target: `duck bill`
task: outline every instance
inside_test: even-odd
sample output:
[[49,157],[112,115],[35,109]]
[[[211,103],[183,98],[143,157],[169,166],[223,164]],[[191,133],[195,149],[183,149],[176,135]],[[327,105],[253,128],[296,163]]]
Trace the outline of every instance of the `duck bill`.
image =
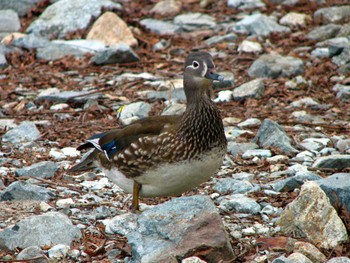
[[213,72],[214,71],[208,70],[205,76],[208,79],[220,81],[220,82],[224,80],[224,77],[223,76]]

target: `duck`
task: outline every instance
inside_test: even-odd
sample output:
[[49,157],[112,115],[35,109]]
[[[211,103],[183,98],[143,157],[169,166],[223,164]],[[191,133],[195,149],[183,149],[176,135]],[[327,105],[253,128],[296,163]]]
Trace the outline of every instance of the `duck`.
[[82,172],[98,166],[109,180],[121,188],[127,193],[132,194],[132,211],[139,211],[139,197],[163,197],[178,196],[208,180],[216,173],[221,166],[226,153],[227,142],[220,112],[211,98],[213,91],[213,81],[223,81],[223,77],[215,72],[215,67],[212,56],[207,52],[199,51],[190,53],[187,57],[184,64],[183,86],[187,102],[186,109],[182,115],[164,116],[151,116],[136,121],[128,125],[93,135],[76,149],[80,151],[90,149],[80,162],[70,168],[69,172]]

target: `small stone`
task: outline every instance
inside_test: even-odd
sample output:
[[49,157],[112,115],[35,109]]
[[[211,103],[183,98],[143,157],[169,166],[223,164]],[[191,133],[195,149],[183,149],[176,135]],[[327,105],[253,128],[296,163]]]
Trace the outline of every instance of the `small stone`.
[[216,25],[215,18],[209,15],[201,13],[188,13],[184,14],[178,15],[174,18],[174,23],[179,26],[186,31],[191,31],[195,30],[199,28],[214,28]]
[[223,90],[225,91],[221,91],[218,93],[218,97],[213,101],[218,102],[227,102],[232,101],[232,96],[233,92],[230,90]]
[[15,38],[12,41],[12,45],[17,47],[24,48],[29,50],[32,49],[43,48],[46,46],[50,45],[51,43],[49,40],[38,36],[37,35],[29,34],[30,35],[25,35],[21,37]]
[[131,213],[126,213],[128,214],[124,214],[118,215],[110,219],[106,219],[102,221],[105,226],[105,230],[107,234],[117,234],[125,236],[132,232],[136,230],[137,226],[137,217],[135,214]]
[[27,14],[31,9],[35,7],[38,2],[40,2],[40,0],[33,0],[17,1],[7,0],[4,0],[0,1],[0,9],[4,10],[7,9],[11,9],[15,11],[19,16],[23,16]]
[[66,158],[66,157],[61,150],[56,148],[52,148],[49,153],[49,156],[56,160],[62,160]]
[[26,200],[36,200],[43,201],[47,202],[48,201],[54,197],[54,194],[49,190],[43,187],[38,186],[28,183],[24,181],[16,181],[12,183],[5,189],[6,190],[0,192],[0,201]]
[[304,255],[301,253],[296,252],[292,253],[292,254],[288,256],[288,259],[292,261],[293,262],[308,263],[312,263],[314,262],[309,259]]
[[61,103],[53,105],[49,108],[51,109],[49,110],[56,111],[67,109],[70,107],[68,104],[64,103]]
[[60,199],[56,201],[56,206],[59,208],[66,208],[72,206],[70,205],[74,205],[74,202],[72,198],[67,198],[65,199]]
[[20,21],[18,15],[14,10],[9,9],[7,10],[0,10],[0,32],[15,32],[20,30],[21,24],[20,26]]
[[233,8],[237,8],[241,10],[253,9],[257,8],[261,8],[265,7],[265,3],[264,3],[260,0],[248,0],[250,1],[244,0],[228,0],[227,3],[228,7]]
[[350,153],[350,139],[346,139],[344,140],[339,140],[336,144],[336,148],[342,153]]
[[39,205],[40,211],[46,212],[53,209],[53,207],[48,204],[47,203],[42,201]]
[[127,63],[138,62],[140,59],[138,55],[132,50],[130,46],[123,44],[119,44],[112,47],[104,49],[98,52],[91,58],[91,62],[97,65],[115,64],[122,63]]
[[34,123],[29,121],[22,121],[20,125],[10,130],[3,135],[2,140],[4,142],[9,142],[13,144],[36,141],[39,137],[40,139],[40,131],[39,131]]
[[335,257],[329,260],[325,262],[327,263],[350,263],[350,258],[346,257]]
[[323,24],[336,23],[345,23],[350,21],[350,7],[349,5],[345,5],[343,6],[338,6],[322,8],[317,10],[314,14],[314,20],[322,22]]
[[326,262],[326,256],[319,251],[315,246],[310,243],[299,241],[295,243],[293,252],[298,252],[304,255],[308,258],[313,262]]
[[321,41],[335,37],[338,33],[340,31],[341,27],[340,25],[330,24],[322,26],[319,27],[316,27],[305,36],[310,40]]
[[292,233],[297,236],[301,237],[305,237],[317,246],[327,249],[333,248],[348,240],[346,229],[343,223],[330,203],[328,198],[316,182],[306,182],[302,187],[299,195],[293,202],[288,205],[282,213],[278,223],[284,233],[287,234]]
[[254,157],[258,157],[265,158],[273,156],[270,150],[258,149],[254,149],[252,150],[248,150],[243,153],[242,158],[245,159],[250,159]]
[[300,187],[300,186],[304,183],[300,181],[293,177],[289,177],[291,178],[286,178],[273,183],[272,186],[272,187],[275,191],[282,192],[288,192]]
[[148,114],[151,109],[151,105],[149,103],[141,102],[135,102],[124,106],[121,111],[119,117],[119,118],[123,123],[123,120],[134,116],[140,119],[141,118],[148,117]]
[[111,214],[110,209],[108,207],[104,206],[99,206],[101,207],[97,207],[93,212],[95,215],[96,220],[99,220],[104,219],[110,216]]
[[170,103],[163,111],[161,115],[179,115],[184,113],[186,108],[185,104],[175,103]]
[[247,197],[242,194],[235,194],[235,195],[220,197],[222,198],[218,198],[219,206],[219,207],[225,211],[234,211],[238,213],[242,213],[257,214],[261,211],[261,207],[260,206],[254,199],[250,198]]
[[257,99],[261,98],[264,92],[265,88],[265,86],[262,79],[256,79],[245,83],[234,89],[232,94],[234,100],[239,101],[249,98],[253,98]]
[[48,254],[49,258],[60,259],[64,259],[68,253],[68,252],[70,248],[69,246],[61,244],[59,244],[54,246],[48,250]]
[[182,3],[181,1],[173,0],[162,0],[155,4],[150,11],[150,13],[154,13],[159,15],[168,17],[170,16],[174,16],[179,13],[180,13],[182,7]]
[[335,154],[333,155],[320,157],[316,159],[312,166],[318,168],[326,168],[343,169],[349,167],[350,167],[350,155],[345,155]]
[[301,26],[305,26],[307,21],[309,20],[310,22],[311,18],[311,17],[307,15],[299,13],[291,12],[281,18],[279,22],[281,23],[279,24],[285,25],[291,27]]
[[231,33],[226,35],[220,36],[214,36],[210,38],[205,40],[204,43],[209,46],[215,45],[219,43],[226,42],[233,42],[237,39],[237,35],[233,33]]
[[50,246],[54,244],[59,244],[70,245],[73,240],[81,237],[81,233],[79,229],[73,225],[70,219],[64,214],[57,212],[48,212],[41,215],[34,215],[20,221],[13,226],[7,228],[0,232],[0,247],[12,250],[17,247],[24,248],[31,246]]
[[239,45],[238,50],[238,52],[253,53],[260,53],[264,50],[263,49],[260,43],[258,42],[251,41],[247,40],[245,40]]
[[254,143],[259,143],[261,147],[274,147],[280,149],[283,153],[288,154],[295,153],[298,151],[290,145],[292,140],[291,140],[282,127],[275,122],[271,120],[267,119],[265,119],[262,123],[258,131],[258,132],[253,140]]
[[15,175],[19,177],[31,177],[46,178],[50,178],[54,176],[56,171],[58,170],[58,167],[56,163],[49,161],[45,161],[37,163],[36,163],[30,166],[29,166],[15,170]]
[[330,48],[318,48],[314,49],[311,53],[311,56],[319,58],[327,58],[331,57],[331,55],[329,49]]
[[244,180],[240,180],[229,178],[222,178],[217,181],[213,188],[213,190],[220,193],[220,194],[237,193],[246,193],[252,190],[253,189],[253,185],[248,181]]
[[242,154],[248,150],[253,150],[258,148],[258,145],[254,143],[237,143],[230,141],[227,148],[228,150],[234,157],[240,154]]
[[128,45],[133,46],[137,46],[138,42],[137,41],[130,30],[127,25],[119,16],[112,12],[106,12],[101,16],[99,17],[93,25],[86,38],[92,40],[98,40],[102,42],[108,46],[118,45],[122,43]]
[[260,126],[261,122],[259,119],[255,118],[250,118],[238,124],[237,126],[244,129],[245,128],[251,128]]
[[154,33],[161,35],[172,35],[176,33],[181,31],[181,27],[172,23],[172,22],[165,21],[148,18],[140,20],[140,24],[143,26],[147,29]]
[[205,261],[200,259],[200,258],[193,256],[194,257],[189,257],[182,260],[181,263],[208,263]]
[[303,106],[309,107],[316,106],[320,104],[313,99],[309,97],[305,97],[305,98],[300,99],[296,101],[293,101],[290,105],[290,106],[295,107],[305,107]]
[[[26,260],[34,258],[37,258],[37,259],[32,262],[39,263],[46,263],[48,262],[45,258],[44,252],[40,247],[36,246],[29,246],[21,251],[16,257],[17,260]],[[38,257],[43,257],[41,258]]]
[[302,74],[304,71],[304,65],[301,59],[290,56],[283,56],[275,54],[264,54],[257,59],[253,63],[248,70],[249,76],[262,78],[267,77],[277,78],[278,77],[288,77],[294,75]]
[[267,36],[272,33],[275,32],[290,32],[290,29],[287,27],[281,26],[275,21],[271,18],[265,15],[261,14],[254,14],[249,16],[248,16],[243,19],[235,24],[232,29],[234,31],[237,33],[241,33],[245,34],[247,33],[253,35],[263,36]]

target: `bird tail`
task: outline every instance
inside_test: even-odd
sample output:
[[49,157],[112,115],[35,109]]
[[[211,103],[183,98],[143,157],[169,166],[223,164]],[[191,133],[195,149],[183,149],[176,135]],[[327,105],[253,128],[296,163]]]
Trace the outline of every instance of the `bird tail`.
[[69,169],[68,172],[80,172],[89,170],[97,167],[96,163],[96,159],[99,157],[97,156],[99,152],[97,149],[91,149],[90,151],[83,155],[83,156],[80,162],[74,166]]

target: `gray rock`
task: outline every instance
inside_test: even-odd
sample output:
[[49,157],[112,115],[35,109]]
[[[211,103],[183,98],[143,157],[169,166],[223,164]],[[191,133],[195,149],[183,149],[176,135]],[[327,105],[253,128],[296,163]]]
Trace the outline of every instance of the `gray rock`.
[[338,66],[340,66],[347,65],[350,61],[350,57],[349,59],[350,53],[350,47],[345,47],[341,52],[340,54],[332,57],[332,62]]
[[61,244],[59,244],[52,247],[48,250],[48,254],[49,258],[58,259],[62,259],[66,258],[67,255],[69,250],[69,246]]
[[49,212],[42,215],[35,215],[19,221],[16,225],[7,228],[0,232],[0,247],[12,250],[17,247],[22,248],[26,248],[32,246],[45,246],[43,245],[51,246],[54,244],[59,244],[70,245],[73,240],[81,237],[81,233],[79,229],[73,225],[70,219],[64,214],[57,212]]
[[262,8],[266,6],[265,5],[261,0],[248,0],[250,1],[244,0],[228,0],[227,3],[228,7],[233,8],[237,8],[241,10],[252,9],[258,8]]
[[322,177],[314,173],[307,171],[300,171],[295,173],[295,179],[301,182],[310,181],[314,181],[322,179]]
[[162,99],[168,100],[170,96],[171,101],[186,102],[186,97],[183,88],[175,88],[170,90],[164,91],[151,91],[146,93],[147,98],[151,100]]
[[319,58],[326,58],[331,57],[331,55],[329,49],[330,48],[318,48],[314,49],[311,53],[311,56]]
[[306,138],[299,144],[307,150],[310,151],[319,151],[324,148],[329,144],[331,143],[331,140],[327,138]]
[[348,100],[346,99],[350,98],[350,85],[342,85],[338,83],[331,89],[336,92],[338,92],[337,93],[336,97],[343,100]]
[[172,35],[176,33],[181,31],[181,27],[171,22],[167,21],[158,20],[156,19],[147,18],[141,20],[140,23],[143,26],[147,29],[154,33],[161,35]]
[[0,10],[9,9],[11,9],[15,11],[20,15],[18,16],[23,16],[39,2],[42,0],[19,0],[15,1],[11,0],[0,0]]
[[288,177],[290,178],[286,178],[273,183],[272,186],[273,190],[280,192],[285,192],[292,191],[295,189],[300,187],[303,183],[303,182],[293,177]]
[[56,2],[45,9],[38,19],[33,22],[27,29],[26,32],[35,34],[47,38],[51,38],[55,36],[62,38],[66,36],[69,32],[73,32],[80,29],[86,29],[93,17],[97,17],[100,15],[103,8],[108,9],[121,9],[121,5],[108,0],[77,0],[73,1],[69,0],[62,0]]
[[232,249],[227,234],[224,229],[220,216],[217,211],[215,206],[212,202],[209,197],[202,196],[178,197],[165,203],[156,206],[140,214],[137,220],[138,227],[136,231],[130,232],[127,237],[132,248],[133,262],[142,262],[146,263],[157,262],[170,262],[174,258],[182,258],[190,256],[206,248],[206,252],[200,255],[205,261],[210,262],[228,261],[233,258]]
[[126,213],[128,214],[124,214],[118,215],[110,219],[103,220],[103,224],[105,225],[105,230],[107,234],[117,234],[125,236],[132,232],[137,230],[137,215],[133,213]]
[[0,54],[0,68],[6,68],[8,65],[7,58],[6,60],[5,54],[1,53]]
[[95,216],[96,220],[99,220],[104,219],[110,216],[111,214],[110,209],[106,206],[100,206],[98,207],[92,212]]
[[338,33],[340,31],[341,27],[340,25],[330,24],[322,26],[319,27],[316,27],[307,34],[306,37],[311,40],[320,41],[321,41],[335,37]]
[[253,185],[248,181],[244,180],[240,180],[229,178],[221,178],[223,179],[218,179],[213,188],[213,190],[221,194],[246,193],[247,193],[253,189]]
[[23,121],[20,125],[10,130],[3,135],[2,140],[4,142],[8,142],[13,144],[17,144],[27,142],[31,142],[36,140],[40,137],[40,133],[36,126],[33,122],[27,121]]
[[226,71],[224,72],[219,72],[220,75],[224,77],[224,80],[222,81],[214,81],[213,84],[213,88],[215,89],[219,89],[231,87],[235,84],[235,78],[233,73],[231,72]]
[[233,42],[237,39],[237,35],[233,33],[229,33],[231,34],[228,34],[220,36],[216,36],[210,37],[211,38],[205,40],[204,43],[209,46],[215,45],[222,42]]
[[131,47],[125,44],[121,44],[117,45],[114,45],[114,46],[97,52],[91,59],[92,62],[97,65],[115,64],[122,63],[129,63],[136,62],[140,60],[139,56],[137,55]]
[[174,23],[179,26],[184,30],[187,31],[191,31],[195,30],[199,28],[214,28],[216,25],[215,18],[209,15],[201,13],[189,13],[185,14],[177,15],[174,19]]
[[350,148],[350,139],[346,139],[344,140],[340,139],[336,144],[336,148],[342,153],[349,152]]
[[281,227],[282,233],[287,234],[287,235],[292,233],[297,237],[305,237],[318,247],[321,247],[327,249],[334,248],[342,243],[348,241],[348,237],[346,229],[342,221],[337,214],[336,210],[331,205],[328,198],[316,182],[306,182],[302,187],[299,196],[284,209],[277,223]]
[[323,178],[317,181],[316,181],[327,195],[330,200],[330,201],[333,206],[341,208],[342,207],[347,209],[347,211],[350,211],[350,173],[337,173],[325,178]]
[[[32,262],[37,263],[46,263],[50,262],[45,258],[44,252],[40,247],[36,246],[29,246],[21,251],[16,257],[17,260],[26,260],[34,258],[39,258],[35,260]],[[42,255],[42,259],[37,257],[41,257]]]
[[327,263],[350,263],[350,258],[346,257],[335,257],[331,259],[326,262]]
[[345,23],[350,21],[350,6],[348,5],[349,6],[343,5],[345,6],[338,6],[332,7],[322,8],[318,10],[314,13],[314,20],[322,22],[323,24],[336,23]]
[[50,178],[54,176],[56,171],[58,170],[58,165],[55,163],[51,161],[45,161],[37,163],[36,163],[30,166],[25,167],[20,169],[15,170],[15,175],[21,177],[29,177],[29,176],[41,178]]
[[77,58],[81,58],[85,56],[86,52],[77,47],[71,46],[72,45],[60,44],[50,43],[50,44],[42,48],[38,48],[37,51],[36,58],[38,59],[42,59],[48,61],[52,61],[60,59],[67,56],[73,56]]
[[259,119],[255,118],[250,118],[244,121],[239,123],[237,126],[244,129],[244,128],[248,128],[257,127],[261,125],[261,121]]
[[303,107],[310,107],[319,105],[319,103],[314,100],[314,99],[310,97],[306,97],[301,99],[300,99],[296,101],[294,101],[289,105],[292,107],[298,107],[296,108]]
[[259,129],[257,133],[257,134],[253,140],[254,143],[258,143],[262,147],[273,147],[278,149],[284,153],[285,154],[290,154],[295,153],[298,151],[296,149],[291,146],[291,139],[286,133],[282,127],[275,122],[271,120],[267,119],[265,119]]
[[269,77],[275,78],[280,77],[289,77],[289,76],[302,74],[304,71],[304,65],[301,59],[289,56],[284,57],[284,56],[273,54],[264,54],[257,59],[253,63],[248,70],[249,76],[254,77],[262,77],[260,78]]
[[124,106],[121,112],[119,117],[121,121],[135,116],[138,118],[142,118],[147,117],[150,110],[151,110],[151,106],[149,103],[141,102],[143,101],[139,102],[135,102]]
[[253,199],[247,197],[242,194],[234,194],[236,195],[226,196],[222,197],[218,199],[219,205],[220,208],[226,211],[234,211],[240,213],[258,214],[261,210],[261,208],[259,204]]
[[239,101],[245,100],[245,99],[249,98],[253,98],[257,99],[261,98],[264,92],[265,88],[265,86],[262,79],[257,79],[250,81],[241,85],[237,87],[233,90],[233,96],[234,100]]
[[236,173],[232,174],[232,177],[237,180],[245,180],[251,182],[254,178],[255,177],[254,174],[243,172],[239,172],[241,173]]
[[271,262],[273,263],[296,263],[291,259],[289,259],[284,256],[280,256],[280,257],[276,258]]
[[161,115],[180,115],[184,113],[186,108],[186,106],[185,104],[175,103],[171,103],[164,109]]
[[20,27],[21,27],[19,18],[17,13],[14,11],[10,9],[6,10],[1,10],[0,8],[0,32],[14,32],[19,31]]
[[301,110],[303,111],[295,111],[290,115],[298,121],[301,122],[308,122],[316,124],[321,124],[325,123],[323,116],[309,114],[305,111]]
[[43,48],[49,46],[51,42],[48,40],[44,38],[31,34],[30,34],[23,37],[19,38],[13,40],[12,45],[20,48],[31,49]]
[[227,148],[228,150],[233,156],[234,157],[247,151],[247,150],[251,150],[259,148],[257,147],[259,146],[255,143],[238,143],[230,141],[228,144]]
[[6,189],[0,192],[0,201],[24,200],[31,200],[48,201],[54,197],[55,196],[51,191],[46,188],[34,185],[24,181],[16,181],[12,183],[6,188]]
[[248,150],[243,153],[242,156],[243,159],[250,159],[254,157],[267,158],[272,156],[272,154],[270,150],[258,149],[254,149],[252,150]]
[[255,14],[248,16],[234,25],[232,29],[234,32],[239,33],[262,36],[267,36],[271,33],[276,32],[290,32],[289,28],[284,26],[280,26],[276,21],[269,17],[265,15],[261,14]]
[[349,167],[350,167],[350,155],[341,155],[335,154],[333,155],[320,157],[316,159],[312,166],[318,168],[326,168],[343,169]]

